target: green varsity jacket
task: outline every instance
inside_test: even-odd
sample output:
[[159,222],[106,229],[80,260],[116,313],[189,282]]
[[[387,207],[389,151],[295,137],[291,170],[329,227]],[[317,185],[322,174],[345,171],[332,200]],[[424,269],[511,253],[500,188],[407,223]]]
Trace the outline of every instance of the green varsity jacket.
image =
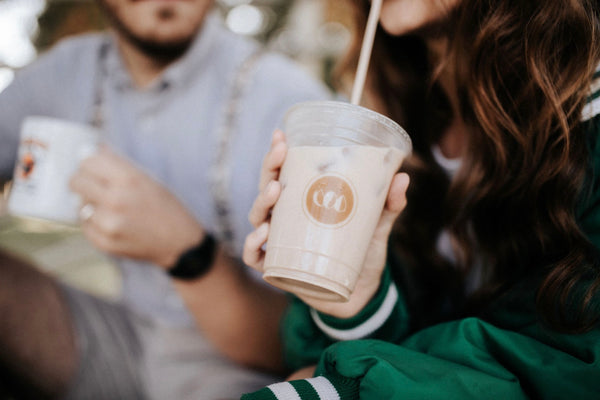
[[[386,270],[380,289],[370,304],[354,318],[342,320],[318,313],[296,299],[291,304],[282,325],[287,363],[294,369],[318,363],[314,378],[273,384],[256,392],[242,396],[243,400],[314,400],[453,399],[600,399],[600,326],[584,334],[572,335],[556,333],[544,327],[537,319],[535,309],[536,279],[523,281],[489,306],[485,319],[472,317],[437,324],[415,332],[410,332],[411,317],[403,294]],[[580,225],[592,243],[600,250],[600,146],[596,143],[600,130],[600,89],[590,97],[583,113],[583,123],[590,138],[591,155],[590,192],[583,201],[578,213]],[[595,79],[595,87],[600,87],[600,79]]]

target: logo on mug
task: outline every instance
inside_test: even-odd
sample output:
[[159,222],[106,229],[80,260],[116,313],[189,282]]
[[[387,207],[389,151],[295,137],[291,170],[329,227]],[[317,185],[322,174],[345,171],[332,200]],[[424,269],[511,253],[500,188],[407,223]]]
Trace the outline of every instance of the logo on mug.
[[350,220],[355,208],[356,198],[354,189],[346,179],[337,175],[321,176],[311,182],[305,192],[304,201],[304,208],[309,217],[318,223],[327,225],[333,227],[342,225]]
[[30,179],[36,167],[40,162],[47,150],[47,146],[45,143],[32,139],[27,139],[22,142],[16,166],[16,177],[23,180],[27,180]]

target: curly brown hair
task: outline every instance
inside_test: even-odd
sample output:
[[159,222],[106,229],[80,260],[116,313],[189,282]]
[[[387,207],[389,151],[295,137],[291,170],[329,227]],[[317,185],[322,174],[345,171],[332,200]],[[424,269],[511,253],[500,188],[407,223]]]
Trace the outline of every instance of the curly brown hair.
[[[582,132],[581,114],[587,98],[592,77],[600,59],[600,10],[594,0],[464,0],[448,13],[448,22],[436,32],[449,38],[448,50],[442,61],[434,66],[422,37],[418,35],[391,36],[379,27],[365,91],[381,111],[402,124],[413,138],[414,156],[402,167],[411,174],[411,187],[408,192],[409,204],[397,223],[392,242],[409,265],[418,265],[419,274],[437,287],[418,300],[440,305],[448,293],[459,291],[475,262],[484,264],[485,285],[472,297],[481,305],[521,278],[533,272],[541,276],[536,298],[537,309],[542,319],[556,330],[575,332],[588,330],[598,322],[598,311],[591,310],[591,301],[600,287],[599,256],[578,225],[576,211],[584,196],[590,161],[588,155],[589,138]],[[434,160],[431,149],[457,112],[467,127],[467,148],[458,174],[450,181]],[[450,231],[461,269],[450,265],[436,250],[438,237],[442,229]],[[357,28],[354,45],[340,68],[340,76],[351,74],[356,63],[363,28]],[[437,77],[452,70],[457,92],[449,94],[442,90]],[[366,0],[354,0],[357,27],[363,27],[369,5]],[[460,109],[452,111],[447,95],[458,97]]]

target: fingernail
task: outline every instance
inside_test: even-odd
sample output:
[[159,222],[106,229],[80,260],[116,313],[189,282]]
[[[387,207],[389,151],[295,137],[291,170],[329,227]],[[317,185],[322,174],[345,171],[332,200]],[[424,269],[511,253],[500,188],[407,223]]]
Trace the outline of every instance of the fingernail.
[[277,129],[273,132],[272,137],[272,141],[271,143],[273,144],[277,138],[279,134],[280,130]]

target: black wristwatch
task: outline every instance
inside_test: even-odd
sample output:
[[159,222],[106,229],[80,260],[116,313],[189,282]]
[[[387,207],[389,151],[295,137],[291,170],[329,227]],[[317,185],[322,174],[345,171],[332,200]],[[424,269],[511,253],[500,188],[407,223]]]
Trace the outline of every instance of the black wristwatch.
[[182,254],[173,267],[167,270],[167,273],[174,278],[184,280],[193,280],[200,277],[209,271],[213,263],[217,249],[216,242],[213,236],[207,233],[203,239],[198,245],[193,247]]

